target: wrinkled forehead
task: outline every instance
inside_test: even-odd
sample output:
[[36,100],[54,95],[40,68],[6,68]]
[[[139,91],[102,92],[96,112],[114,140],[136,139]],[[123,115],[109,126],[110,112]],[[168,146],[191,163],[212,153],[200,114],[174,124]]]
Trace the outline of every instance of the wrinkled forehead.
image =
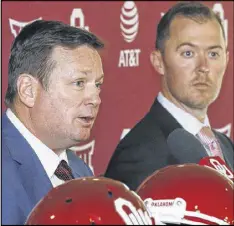
[[96,67],[102,67],[101,57],[100,56],[97,50],[91,47],[86,45],[83,45],[72,49],[67,47],[59,46],[55,47],[52,52],[51,57],[51,59],[60,64],[75,64],[78,66],[76,67],[81,67],[85,70],[91,70]]

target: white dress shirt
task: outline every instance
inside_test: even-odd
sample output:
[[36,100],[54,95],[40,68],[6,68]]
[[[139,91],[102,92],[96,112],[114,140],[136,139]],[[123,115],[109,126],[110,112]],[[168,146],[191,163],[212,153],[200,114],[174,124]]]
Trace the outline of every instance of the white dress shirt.
[[[205,116],[204,123],[202,123],[196,118],[192,115],[188,113],[182,109],[178,107],[173,103],[166,98],[165,98],[161,92],[159,92],[157,99],[166,110],[175,118],[184,129],[193,135],[198,139],[197,136],[196,136],[201,129],[202,127],[206,126],[210,127],[210,125],[209,120],[207,115]],[[209,151],[205,145],[203,145],[208,155],[211,156],[211,152]]]
[[6,114],[9,119],[27,141],[38,157],[48,176],[54,188],[55,187],[64,183],[64,181],[59,179],[54,173],[58,166],[61,160],[65,160],[68,163],[67,155],[65,150],[60,153],[59,154],[59,155],[56,154],[31,133],[9,108],[8,108],[6,112]]
[[165,98],[161,92],[159,92],[157,99],[166,110],[175,118],[184,129],[195,136],[201,129],[202,127],[206,126],[210,127],[210,125],[209,120],[207,114],[205,117],[204,123],[202,123],[196,118],[192,115],[188,113],[182,109],[178,107],[173,103],[166,98]]

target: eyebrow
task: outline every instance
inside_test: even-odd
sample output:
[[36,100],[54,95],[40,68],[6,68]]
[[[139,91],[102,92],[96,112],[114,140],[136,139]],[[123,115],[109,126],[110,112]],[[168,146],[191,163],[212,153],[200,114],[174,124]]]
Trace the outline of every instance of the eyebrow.
[[[84,70],[79,72],[83,74],[86,76],[87,76],[87,74],[92,72],[92,70]],[[101,74],[100,77],[100,79],[104,77],[104,74]]]
[[[181,44],[177,46],[176,51],[180,48],[184,46],[186,46],[197,47],[197,46],[191,43],[187,42],[183,43],[181,43]],[[208,50],[218,48],[222,50],[223,50],[222,46],[218,45],[213,45],[215,46],[211,46],[207,48]]]
[[93,72],[90,70],[84,70],[79,72],[83,74],[84,74],[86,77],[88,73]]
[[98,81],[104,78],[104,74],[103,74],[96,80]]

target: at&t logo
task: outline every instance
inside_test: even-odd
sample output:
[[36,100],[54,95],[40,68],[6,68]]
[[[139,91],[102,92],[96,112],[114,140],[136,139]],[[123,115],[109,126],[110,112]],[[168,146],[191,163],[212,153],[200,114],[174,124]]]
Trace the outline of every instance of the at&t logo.
[[120,20],[121,20],[120,25],[122,32],[121,32],[123,36],[125,41],[129,43],[133,41],[135,39],[138,32],[139,22],[138,17],[139,19],[137,7],[133,1],[126,1],[122,7],[121,11]]
[[[121,9],[120,19],[120,23],[121,33],[124,39],[127,43],[130,43],[134,41],[137,35],[139,26],[139,19],[138,10],[134,1],[125,1]],[[140,49],[128,49],[124,50],[120,50],[120,54],[118,67],[134,67],[139,66],[139,55],[141,51]]]

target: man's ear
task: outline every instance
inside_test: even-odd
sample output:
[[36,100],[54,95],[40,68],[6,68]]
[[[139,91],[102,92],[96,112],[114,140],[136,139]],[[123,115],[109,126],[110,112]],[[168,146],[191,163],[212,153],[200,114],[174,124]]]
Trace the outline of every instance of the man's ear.
[[162,75],[164,75],[164,66],[161,52],[159,50],[155,50],[151,53],[150,58],[152,65],[157,72]]
[[226,54],[226,60],[227,58],[226,63],[227,61],[226,66],[226,68],[229,62],[229,51],[227,51]]
[[29,74],[27,74],[23,73],[25,74],[20,74],[17,81],[17,88],[19,99],[28,107],[33,107],[36,99],[38,88],[39,83],[38,80]]

